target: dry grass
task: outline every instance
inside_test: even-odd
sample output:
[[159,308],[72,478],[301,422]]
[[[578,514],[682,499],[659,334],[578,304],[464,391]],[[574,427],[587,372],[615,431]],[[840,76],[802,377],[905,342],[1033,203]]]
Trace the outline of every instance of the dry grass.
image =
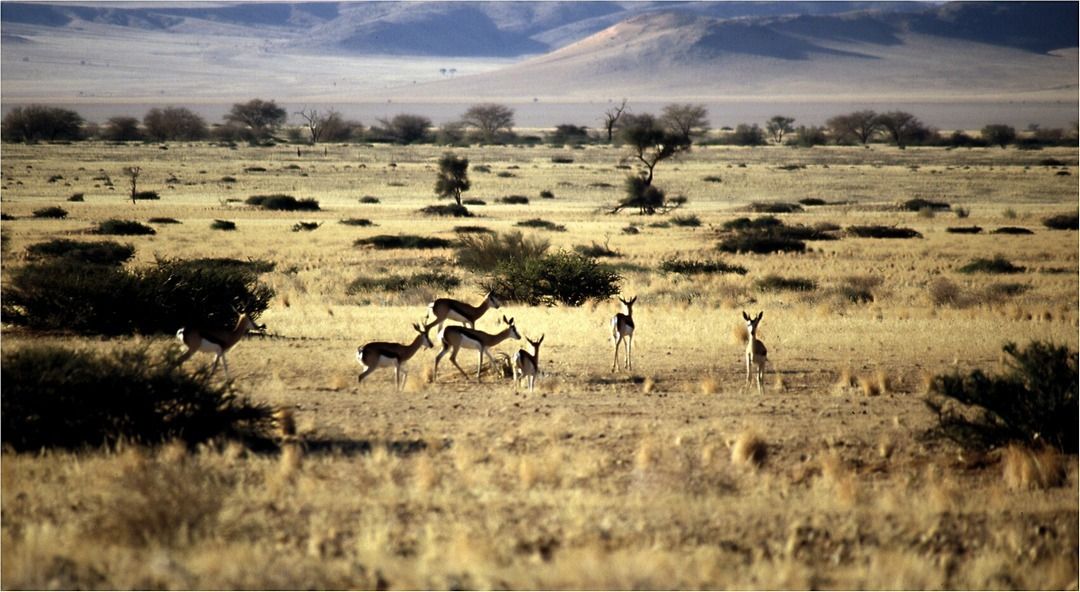
[[764,464],[768,451],[768,445],[764,438],[754,429],[747,429],[740,433],[735,439],[731,446],[731,459],[734,464],[755,467],[759,467]]
[[1011,489],[1027,490],[1032,489],[1047,489],[1064,485],[1068,474],[1066,461],[1061,454],[1050,448],[1035,450],[1016,445],[1010,445],[1003,450],[1002,455],[1003,478],[1007,487]]

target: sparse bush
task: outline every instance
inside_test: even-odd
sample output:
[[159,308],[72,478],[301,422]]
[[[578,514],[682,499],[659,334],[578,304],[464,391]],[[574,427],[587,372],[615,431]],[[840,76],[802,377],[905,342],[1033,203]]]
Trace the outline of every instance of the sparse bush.
[[126,245],[111,241],[98,241],[90,242],[65,239],[54,239],[49,241],[30,245],[27,250],[30,260],[51,258],[66,259],[78,262],[102,265],[120,265],[129,260],[134,254],[135,250],[132,245]]
[[827,205],[827,202],[825,200],[818,198],[804,198],[799,200],[798,199],[798,203],[804,206],[820,206]]
[[956,206],[952,208],[957,218],[964,219],[970,216],[970,209],[964,207]]
[[437,271],[418,273],[408,276],[394,274],[375,277],[359,276],[346,286],[346,294],[353,295],[375,291],[404,292],[408,290],[426,287],[433,288],[443,292],[456,288],[461,284],[461,280],[454,276]]
[[729,231],[740,231],[770,229],[776,227],[782,226],[784,222],[773,216],[764,216],[753,219],[742,217],[733,219],[723,223],[722,228]]
[[526,259],[505,261],[496,268],[495,272],[484,284],[485,288],[492,291],[501,299],[508,302],[519,302],[530,305],[563,303],[572,306],[579,306],[589,300],[603,300],[619,293],[619,284],[621,277],[618,273],[598,263],[595,259],[575,253],[562,251],[555,253]]
[[874,225],[869,225],[867,226],[850,226],[846,229],[846,233],[850,236],[862,238],[896,239],[923,238],[919,232],[909,228]]
[[270,195],[255,195],[251,196],[245,200],[245,204],[259,207],[265,210],[292,211],[317,211],[320,209],[318,201],[310,198],[304,199],[297,199],[291,195],[279,194],[274,194]]
[[993,234],[1001,234],[1024,235],[1029,235],[1035,233],[1029,229],[1021,227],[1016,227],[1006,226],[1004,227],[1000,227],[996,229],[991,232]]
[[990,377],[981,370],[974,370],[965,376],[958,373],[936,376],[933,381],[933,393],[925,402],[938,418],[937,432],[965,446],[974,447],[989,447],[1012,441],[1033,445],[1050,445],[1067,454],[1076,454],[1078,445],[1076,420],[1078,387],[1077,353],[1065,347],[1035,340],[1022,350],[1016,344],[1008,343],[1002,349],[1010,357],[1008,370],[1000,376]]
[[[191,445],[217,438],[262,438],[269,432],[271,409],[264,404],[256,404],[236,396],[225,386],[212,387],[206,369],[187,372],[178,367],[180,351],[172,349],[157,357],[142,349],[119,350],[106,353],[72,350],[56,346],[30,346],[4,350],[2,361],[3,375],[0,419],[4,444],[20,451],[36,451],[46,448],[77,450],[86,447],[112,446],[124,441],[149,446],[179,439]],[[162,508],[171,513],[175,508]]]
[[453,229],[456,234],[494,234],[494,231],[484,226],[468,225],[464,225],[462,226],[455,226]]
[[804,278],[786,278],[776,275],[771,274],[755,281],[755,285],[758,290],[767,292],[780,291],[788,291],[807,292],[817,290],[817,283],[812,280]]
[[482,206],[487,205],[484,200],[475,198],[469,199],[463,199],[462,202],[463,205],[469,205]]
[[510,205],[527,205],[529,201],[528,197],[520,195],[509,195],[498,198],[496,201],[503,204]]
[[955,283],[943,277],[938,277],[931,282],[928,288],[931,301],[935,306],[959,306],[962,304],[960,287]]
[[77,192],[79,193],[74,193],[66,200],[69,202],[85,202],[84,196],[85,197],[83,192]]
[[661,261],[660,270],[664,272],[686,275],[731,273],[744,276],[748,271],[743,266],[729,264],[719,260],[704,260],[681,259],[677,257],[672,257]]
[[560,156],[554,156],[550,158],[552,163],[561,164],[570,164],[574,162],[574,159],[570,157]]
[[840,297],[847,301],[857,304],[861,304],[873,302],[876,300],[874,292],[883,282],[882,278],[875,276],[848,276],[842,279],[836,290]]
[[37,209],[33,211],[33,217],[38,218],[62,219],[67,217],[68,213],[65,209],[57,206],[48,207]]
[[370,246],[376,249],[384,250],[389,249],[434,249],[451,247],[453,243],[449,240],[435,237],[427,237],[412,235],[377,235],[369,238],[358,239],[354,242],[354,246]]
[[501,171],[497,173],[496,172],[496,176],[500,178],[513,178],[517,175],[509,171]]
[[545,199],[554,199],[555,197],[554,193],[552,191],[548,190],[542,190],[539,194],[540,198]]
[[344,225],[351,226],[365,227],[374,226],[373,222],[369,219],[363,218],[347,218],[339,221],[339,223]]
[[316,222],[305,222],[301,221],[293,225],[292,230],[293,232],[308,231],[313,231],[317,229],[321,224]]
[[1048,217],[1043,220],[1043,224],[1048,228],[1058,230],[1077,230],[1080,225],[1080,216],[1077,214],[1061,214]]
[[[435,204],[423,207],[418,211],[422,214],[431,216],[454,217],[472,217],[473,215],[465,206],[455,203],[449,204]],[[467,202],[472,200],[464,200]]]
[[1006,259],[1001,255],[996,255],[993,259],[981,258],[976,258],[957,270],[962,273],[984,273],[1005,274],[1020,273],[1025,271],[1024,267],[1015,265]]
[[135,221],[115,219],[110,219],[99,223],[93,232],[97,234],[112,235],[152,235],[157,233],[153,228]]
[[771,214],[780,213],[791,213],[803,211],[803,209],[799,204],[780,202],[755,202],[750,205],[750,211],[757,213],[767,213]]
[[984,230],[980,227],[975,225],[967,227],[947,227],[945,231],[949,233],[962,234],[977,234]]
[[766,233],[739,233],[734,235],[723,238],[717,245],[719,251],[731,253],[750,253],[767,254],[777,252],[804,252],[806,248],[804,241]]
[[701,227],[701,222],[698,216],[694,215],[675,215],[670,220],[670,224],[681,227]]
[[210,224],[210,228],[214,230],[229,231],[235,231],[237,228],[235,222],[227,220],[216,219]]
[[160,195],[156,191],[149,190],[145,191],[137,191],[132,195],[132,199],[137,200],[160,200]]
[[175,218],[167,217],[152,217],[148,219],[148,223],[161,224],[180,224],[181,222]]
[[536,236],[525,237],[521,232],[513,231],[508,233],[492,234],[467,234],[460,237],[456,255],[457,264],[474,271],[488,272],[494,271],[502,262],[521,261],[543,257],[550,245],[548,240]]
[[711,183],[723,183],[722,177],[715,175],[709,175],[704,177],[703,176],[703,181]]
[[380,203],[380,199],[376,197],[372,196],[364,196],[359,199],[359,203],[366,204],[376,204]]
[[481,173],[490,173],[492,168],[488,165],[480,164],[482,165],[477,165],[473,167],[473,171]]
[[515,226],[521,227],[536,228],[550,231],[561,232],[566,231],[566,226],[538,218],[534,218],[517,222]]
[[927,209],[932,211],[939,210],[949,210],[951,206],[945,202],[936,201],[919,198],[915,198],[906,201],[901,204],[900,209],[908,211],[919,212]]

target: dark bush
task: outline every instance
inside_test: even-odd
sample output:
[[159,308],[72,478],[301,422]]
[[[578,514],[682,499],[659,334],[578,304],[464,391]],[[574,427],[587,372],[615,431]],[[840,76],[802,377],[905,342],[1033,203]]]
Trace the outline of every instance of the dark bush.
[[900,207],[902,210],[918,212],[925,209],[934,210],[949,210],[951,207],[949,203],[929,200],[919,198],[904,201]]
[[1066,163],[1057,159],[1053,158],[1046,158],[1039,161],[1038,164],[1041,166],[1052,167],[1065,166]]
[[508,205],[527,205],[529,201],[528,197],[520,195],[508,195],[496,199],[497,202]]
[[875,301],[874,290],[881,285],[883,280],[879,277],[875,276],[847,276],[841,280],[836,289],[841,298],[856,304],[861,304]]
[[454,226],[453,231],[458,234],[494,234],[494,231],[484,226],[470,225],[465,225],[461,226]]
[[237,229],[235,222],[227,220],[215,219],[210,225],[210,229],[225,231],[233,231]]
[[616,258],[621,257],[621,254],[609,248],[607,244],[600,244],[594,241],[589,245],[578,245],[574,247],[574,252],[587,257],[600,258]]
[[132,199],[139,200],[160,200],[160,195],[155,191],[137,191],[132,197]]
[[731,253],[750,253],[767,254],[777,252],[804,252],[806,247],[802,240],[789,238],[769,233],[739,233],[734,235],[723,238],[717,245],[719,251]]
[[260,166],[248,166],[250,167],[245,167],[244,171],[250,173],[262,172],[266,172],[268,170],[264,167]]
[[509,302],[518,302],[531,305],[563,303],[572,306],[578,306],[589,300],[603,300],[619,293],[620,275],[592,258],[575,253],[561,252],[520,260],[512,260],[501,263],[490,278],[484,282],[484,288],[493,291],[499,298]]
[[98,266],[58,259],[29,264],[11,271],[10,284],[4,288],[3,320],[33,329],[109,335],[171,333],[188,323],[233,328],[237,310],[256,317],[267,308],[274,291],[259,282],[255,263],[232,260],[161,260],[151,267],[129,270],[116,266]]
[[755,202],[750,205],[750,211],[757,213],[791,213],[803,211],[803,207],[798,204],[781,202]]
[[739,275],[744,275],[748,272],[743,266],[729,264],[718,260],[701,260],[681,259],[677,257],[673,257],[661,261],[660,270],[664,272],[685,275],[731,273]]
[[13,142],[64,141],[77,140],[81,138],[81,130],[84,120],[76,111],[60,108],[33,104],[25,106],[14,106],[0,122],[0,136],[5,141]]
[[480,164],[482,165],[477,165],[473,166],[473,171],[481,173],[490,173],[492,168],[488,165]]
[[804,198],[799,200],[798,199],[798,203],[804,206],[823,206],[828,204],[825,200],[818,198]]
[[1043,225],[1051,229],[1062,230],[1077,230],[1080,225],[1080,217],[1076,214],[1062,214],[1048,217],[1043,220]]
[[474,198],[469,199],[463,199],[462,202],[463,205],[473,205],[482,206],[487,205],[485,201],[480,199]]
[[102,265],[121,265],[132,257],[135,251],[133,246],[110,241],[101,241],[93,242],[64,239],[54,239],[49,241],[30,245],[27,250],[30,259],[62,258],[77,262]]
[[709,175],[704,177],[703,176],[703,181],[711,183],[723,183],[722,177],[715,175]]
[[984,230],[980,227],[974,225],[967,227],[947,227],[946,230],[948,233],[965,234],[977,234]]
[[73,193],[67,200],[69,202],[85,202],[85,195],[81,191],[77,193]]
[[1025,271],[1024,267],[1015,265],[1000,255],[996,255],[993,259],[981,258],[976,258],[957,270],[962,273],[986,273],[1005,274],[1020,273]]
[[997,446],[1012,441],[1033,445],[1049,445],[1069,454],[1076,454],[1078,446],[1077,413],[1078,377],[1077,354],[1066,347],[1035,341],[1022,350],[1012,343],[1007,343],[1002,349],[1010,357],[1008,370],[1000,376],[990,377],[981,370],[973,370],[965,376],[958,372],[937,376],[933,382],[933,393],[924,401],[938,417],[936,432],[964,446],[978,448]]
[[561,164],[569,164],[574,162],[574,159],[570,157],[558,156],[554,156],[550,158],[552,163]]
[[308,231],[313,231],[317,229],[322,224],[315,222],[305,222],[301,221],[293,225],[292,230],[293,232]]
[[861,238],[896,239],[923,238],[920,233],[912,229],[900,227],[873,225],[867,226],[850,226],[846,229],[846,233],[850,236]]
[[41,208],[33,211],[33,217],[38,218],[62,219],[67,217],[68,212],[62,208],[57,206],[51,206],[49,207]]
[[545,199],[554,199],[555,197],[554,193],[552,191],[548,190],[542,190],[539,194],[540,198]]
[[496,172],[496,176],[502,178],[512,178],[517,176],[513,173],[508,171],[501,171],[497,173]]
[[454,217],[471,217],[474,215],[465,207],[452,202],[451,204],[435,204],[423,207],[418,211],[422,214],[431,216]]
[[376,204],[380,203],[379,198],[372,196],[364,196],[359,199],[359,203],[366,204]]
[[629,225],[621,229],[624,234],[635,235],[640,233],[640,229],[633,225]]
[[550,244],[548,240],[534,236],[526,237],[519,231],[497,234],[467,234],[460,237],[456,255],[457,264],[474,271],[487,272],[494,271],[500,263],[540,258],[547,252]]
[[150,217],[148,222],[156,224],[180,224],[181,222],[175,218],[167,217]]
[[517,222],[515,226],[521,227],[536,228],[551,231],[562,232],[566,231],[566,226],[538,218],[534,218]]
[[156,357],[144,349],[119,350],[106,353],[72,350],[56,346],[31,346],[4,350],[2,361],[3,382],[0,400],[3,442],[17,451],[37,451],[48,448],[75,450],[128,443],[152,445],[181,440],[191,445],[218,438],[265,441],[272,426],[271,407],[235,396],[227,386],[212,386],[205,368],[188,373],[179,366],[179,350],[172,349]]
[[0,213],[0,220],[13,220],[17,219],[16,217],[6,213]]
[[368,219],[362,218],[349,218],[341,220],[338,222],[344,225],[364,227],[368,227],[374,225],[372,221]]
[[350,295],[360,294],[375,291],[402,292],[412,289],[426,287],[434,288],[444,292],[457,287],[461,284],[461,280],[454,276],[437,271],[435,272],[423,272],[407,276],[393,274],[377,277],[359,276],[346,286],[346,293]]
[[274,194],[270,195],[255,195],[250,197],[245,200],[245,204],[256,206],[266,210],[295,211],[317,211],[320,209],[318,201],[313,199],[302,199],[298,200],[293,196],[282,194]]
[[376,249],[384,250],[389,249],[425,249],[448,248],[454,244],[449,240],[435,237],[425,237],[413,235],[377,235],[368,238],[358,239],[354,242],[354,246],[370,246]]
[[697,227],[701,226],[701,222],[698,216],[694,215],[675,215],[670,220],[670,224],[681,227]]
[[817,290],[817,283],[812,280],[804,278],[786,278],[776,275],[771,274],[755,281],[755,285],[759,291],[796,291],[807,292]]
[[782,226],[783,222],[777,218],[772,216],[764,216],[753,219],[742,217],[724,222],[722,226],[723,230],[736,231],[742,231],[754,229],[756,230],[765,229]]
[[234,183],[238,180],[234,177],[230,176],[223,176],[220,180],[220,182],[225,183]]
[[153,228],[135,221],[115,219],[109,219],[98,224],[97,228],[93,232],[97,234],[114,235],[152,235],[157,233]]
[[990,231],[990,234],[1036,234],[1027,228],[1022,228],[1019,226],[1002,226]]

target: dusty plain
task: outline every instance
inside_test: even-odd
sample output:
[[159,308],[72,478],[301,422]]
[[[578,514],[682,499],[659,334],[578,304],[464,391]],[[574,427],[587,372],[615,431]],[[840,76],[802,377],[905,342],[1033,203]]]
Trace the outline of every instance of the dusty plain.
[[[114,237],[137,246],[134,266],[162,258],[229,257],[271,260],[277,268],[263,278],[278,294],[262,318],[268,334],[243,341],[229,357],[237,392],[294,411],[302,442],[280,454],[255,454],[230,444],[189,453],[176,449],[2,455],[2,579],[4,588],[678,588],[936,588],[1077,589],[1078,559],[1077,457],[1069,456],[1067,484],[1042,491],[1007,488],[999,455],[974,455],[928,433],[936,421],[923,402],[926,376],[957,370],[1002,368],[1002,344],[1043,339],[1078,348],[1078,232],[1046,229],[1042,218],[1077,211],[1077,150],[816,147],[812,149],[704,147],[657,167],[656,184],[690,200],[680,214],[699,216],[701,227],[653,226],[670,218],[606,213],[621,194],[626,152],[616,147],[475,147],[455,150],[491,172],[471,171],[474,219],[420,217],[415,211],[434,202],[435,162],[445,148],[347,145],[228,148],[210,144],[78,145],[3,145],[2,198],[3,270],[22,264],[27,245],[54,237],[91,239],[86,230],[106,218],[176,217],[150,237]],[[490,373],[477,385],[445,363],[431,384],[432,349],[416,356],[404,392],[394,392],[392,371],[383,370],[357,385],[356,346],[373,340],[407,341],[435,291],[348,295],[345,286],[356,277],[440,269],[464,280],[452,296],[479,302],[478,277],[455,268],[453,250],[379,251],[352,246],[358,237],[404,233],[454,238],[453,226],[475,223],[500,232],[536,216],[567,226],[566,232],[543,232],[555,249],[603,242],[623,256],[610,260],[624,276],[622,294],[639,296],[633,372],[613,372],[609,320],[619,310],[614,300],[574,308],[503,306],[527,337],[545,336],[538,389],[530,393]],[[856,239],[816,242],[802,255],[724,255],[715,252],[718,228],[754,203],[809,198],[840,202],[780,216],[787,223],[882,224],[915,228],[924,238],[905,240]],[[770,350],[764,395],[745,387],[740,311],[764,311],[760,337]],[[5,325],[3,349],[47,341],[88,348],[174,344],[169,335],[111,339],[34,335]],[[659,272],[660,261],[672,256],[743,264],[749,274],[685,277]],[[319,200],[321,212],[263,212],[242,204],[247,196],[269,192]],[[1017,277],[957,273],[972,258],[996,254],[1028,269]],[[916,197],[970,209],[970,217],[897,211],[896,204]],[[815,280],[812,292],[764,292],[754,282],[770,274]],[[126,201],[121,168],[141,166],[140,189],[159,191],[162,200]],[[970,296],[965,306],[935,305],[930,286],[945,277]],[[853,303],[841,295],[851,281],[871,287],[872,302]],[[32,210],[57,204],[70,212],[64,220],[32,219]],[[1001,281],[1028,286],[1014,296],[983,298]],[[764,442],[764,462],[739,462],[752,441]],[[989,235],[998,226],[1027,226],[1033,235]],[[987,229],[976,235],[947,234],[946,227],[974,225]],[[497,196],[529,196],[529,205],[496,205]],[[322,222],[314,232],[291,232],[298,221]],[[211,230],[214,219],[233,220],[237,231]],[[338,221],[369,217],[377,226],[358,228]],[[495,331],[498,315],[488,313],[477,327]],[[114,180],[114,191],[93,178],[104,172]],[[1066,166],[1041,166],[1050,157]]]

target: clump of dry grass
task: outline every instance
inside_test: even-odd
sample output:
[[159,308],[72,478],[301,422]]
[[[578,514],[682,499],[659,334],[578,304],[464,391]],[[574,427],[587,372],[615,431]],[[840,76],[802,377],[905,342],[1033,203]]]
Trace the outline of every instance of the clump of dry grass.
[[822,480],[831,490],[838,501],[845,505],[853,505],[857,499],[858,492],[855,473],[847,462],[836,451],[830,451],[822,457],[820,464]]
[[649,470],[656,462],[659,458],[660,452],[657,448],[655,441],[650,437],[645,437],[640,443],[635,453],[634,460],[635,469],[643,472]]
[[846,366],[841,369],[835,384],[835,389],[838,394],[846,392],[849,389],[854,387],[858,384],[858,380],[853,370],[850,366]]
[[642,383],[642,393],[647,394],[652,393],[656,387],[656,380],[652,377],[646,377]]
[[756,430],[748,429],[738,435],[731,447],[731,459],[734,464],[748,466],[759,467],[765,462],[768,451],[768,445],[762,436]]
[[715,395],[719,393],[721,389],[721,384],[719,380],[716,376],[710,374],[700,381],[698,387],[702,395]]
[[1062,456],[1051,448],[1045,448],[1038,450],[1034,450],[1017,445],[1010,445],[1003,452],[1002,457],[1003,475],[1006,486],[1011,489],[1027,490],[1032,489],[1044,489],[1061,486],[1065,483],[1067,475],[1067,466]]
[[746,324],[738,323],[732,326],[731,339],[733,344],[745,345],[749,338],[749,333],[745,325]]
[[882,394],[880,385],[874,377],[863,375],[865,376],[859,376],[857,380],[860,392],[865,396],[870,397],[877,396]]
[[285,408],[279,408],[274,415],[274,420],[280,436],[282,440],[287,442],[296,440],[297,435],[297,431],[294,413],[291,409]]

